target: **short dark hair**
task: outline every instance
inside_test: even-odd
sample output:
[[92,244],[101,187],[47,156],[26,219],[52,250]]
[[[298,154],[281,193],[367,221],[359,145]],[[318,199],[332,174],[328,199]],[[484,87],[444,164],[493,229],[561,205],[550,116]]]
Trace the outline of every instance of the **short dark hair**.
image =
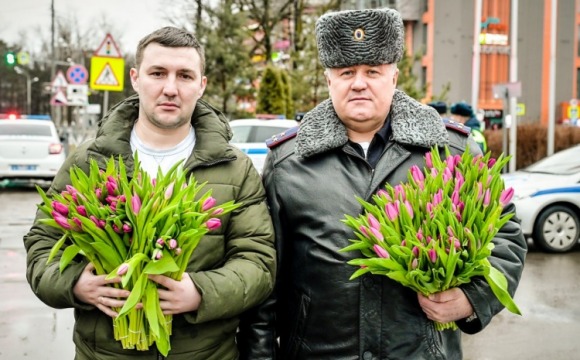
[[204,76],[205,66],[205,58],[204,51],[200,43],[192,33],[186,30],[174,27],[168,26],[159,29],[142,38],[139,42],[136,53],[135,67],[137,68],[141,65],[143,58],[143,53],[145,49],[149,44],[154,43],[160,44],[161,46],[168,47],[192,47],[197,51],[200,57],[201,69],[201,75]]

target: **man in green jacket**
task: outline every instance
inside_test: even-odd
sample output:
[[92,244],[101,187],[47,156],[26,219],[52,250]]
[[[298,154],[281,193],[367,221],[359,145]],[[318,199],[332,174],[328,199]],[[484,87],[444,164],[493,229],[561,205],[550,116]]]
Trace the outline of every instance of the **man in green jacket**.
[[[70,181],[69,169],[75,165],[88,172],[89,159],[96,159],[100,165],[112,156],[122,156],[128,173],[132,173],[134,166],[133,154],[138,153],[142,167],[155,177],[158,166],[163,172],[182,159],[186,173],[194,176],[199,183],[206,183],[204,190],[210,190],[219,204],[232,200],[243,205],[222,217],[222,226],[206,235],[193,254],[181,282],[159,275],[151,276],[164,290],[159,290],[160,306],[164,314],[173,314],[170,359],[230,360],[239,357],[235,337],[241,313],[264,300],[272,292],[275,273],[275,253],[273,243],[273,228],[265,200],[265,194],[260,177],[245,154],[228,144],[232,134],[226,118],[219,112],[201,100],[206,84],[203,49],[191,33],[172,27],[164,27],[141,39],[136,52],[136,65],[130,72],[132,85],[137,94],[116,105],[101,121],[96,138],[82,145],[70,155],[54,180],[48,194],[62,191]],[[38,211],[33,227],[24,238],[27,255],[27,278],[34,293],[46,304],[55,308],[75,308],[74,342],[76,346],[76,359],[163,359],[154,346],[146,351],[126,350],[114,339],[112,318],[118,314],[112,309],[122,307],[130,291],[111,287],[119,278],[108,280],[93,273],[94,267],[83,258],[76,259],[61,273],[59,269],[59,257],[47,264],[50,250],[62,235],[58,230],[41,223],[45,215]]]

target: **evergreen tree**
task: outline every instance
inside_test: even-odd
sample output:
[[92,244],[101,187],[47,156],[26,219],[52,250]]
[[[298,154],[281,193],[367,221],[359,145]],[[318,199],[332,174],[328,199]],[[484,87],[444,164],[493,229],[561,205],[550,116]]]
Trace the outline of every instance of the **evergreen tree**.
[[273,114],[277,115],[286,114],[286,106],[283,86],[279,71],[271,65],[267,65],[264,69],[258,93],[257,108],[257,113]]
[[280,68],[279,72],[280,74],[280,78],[282,86],[286,112],[285,113],[287,119],[293,119],[295,115],[294,104],[292,93],[292,88],[291,79],[286,70]]

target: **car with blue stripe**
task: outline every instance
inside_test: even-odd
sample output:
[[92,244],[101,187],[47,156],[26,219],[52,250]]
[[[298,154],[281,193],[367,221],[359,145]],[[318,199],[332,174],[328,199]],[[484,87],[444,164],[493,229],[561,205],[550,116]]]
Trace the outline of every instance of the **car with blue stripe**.
[[232,144],[248,154],[257,170],[261,175],[266,156],[269,151],[265,141],[298,125],[298,121],[283,119],[264,119],[254,118],[252,119],[241,119],[231,120],[229,124],[233,132],[233,136],[230,142]]
[[521,219],[522,230],[526,236],[530,237],[537,247],[548,252],[561,253],[571,251],[577,244],[580,237],[580,144],[576,146],[560,151],[516,172],[502,175],[506,186],[514,188],[514,196],[512,200],[515,204],[517,217]]

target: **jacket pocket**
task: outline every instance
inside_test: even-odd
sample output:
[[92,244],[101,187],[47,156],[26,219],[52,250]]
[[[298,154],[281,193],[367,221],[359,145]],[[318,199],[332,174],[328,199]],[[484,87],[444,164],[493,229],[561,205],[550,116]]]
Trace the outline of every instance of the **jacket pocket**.
[[306,330],[309,311],[310,303],[310,299],[306,294],[302,294],[300,298],[299,306],[296,310],[296,320],[294,323],[294,325],[289,337],[288,344],[288,351],[284,358],[289,360],[294,359],[298,359],[300,349],[304,346],[303,341],[303,336]]
[[428,357],[432,359],[443,360],[447,359],[443,349],[443,333],[435,329],[434,322],[427,320],[424,327],[426,332],[427,345],[427,349]]

